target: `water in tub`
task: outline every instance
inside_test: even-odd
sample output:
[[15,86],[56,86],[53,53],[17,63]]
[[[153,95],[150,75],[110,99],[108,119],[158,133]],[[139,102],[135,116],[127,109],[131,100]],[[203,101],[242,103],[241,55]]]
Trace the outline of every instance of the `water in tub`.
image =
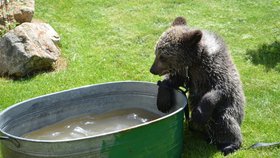
[[91,136],[98,135],[104,133],[121,130],[130,127],[137,125],[156,119],[160,117],[159,115],[148,111],[143,109],[133,108],[127,109],[117,110],[97,115],[92,114],[79,116],[74,118],[68,119],[62,121],[42,128],[23,135],[23,137],[31,139],[44,140],[64,140],[73,139]]

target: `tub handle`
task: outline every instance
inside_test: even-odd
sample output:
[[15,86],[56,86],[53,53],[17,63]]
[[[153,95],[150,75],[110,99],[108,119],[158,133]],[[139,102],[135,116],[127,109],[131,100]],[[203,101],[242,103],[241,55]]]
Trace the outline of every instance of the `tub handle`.
[[7,136],[0,136],[0,140],[8,141],[12,143],[13,144],[18,148],[20,147],[20,143],[15,139],[11,138]]

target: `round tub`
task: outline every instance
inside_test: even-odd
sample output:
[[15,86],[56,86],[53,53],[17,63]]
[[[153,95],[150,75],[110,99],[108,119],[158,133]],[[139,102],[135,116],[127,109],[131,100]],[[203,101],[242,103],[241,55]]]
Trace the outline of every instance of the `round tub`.
[[[157,110],[156,100],[158,85],[146,82],[113,82],[111,83],[99,84],[81,87],[42,96],[25,101],[12,106],[2,112],[0,116],[0,139],[3,158],[94,158],[98,157],[103,158],[111,157],[120,158],[135,158],[139,157],[146,158],[155,157],[166,158],[176,158],[181,157],[183,146],[183,125],[184,113],[183,109],[187,102],[186,97],[178,91],[174,91],[174,107],[167,115]],[[20,136],[26,133],[57,122],[67,118],[84,114],[99,114],[122,108],[141,108],[160,115],[161,117],[155,120],[118,131],[103,134],[95,136],[71,140],[64,140],[52,141],[27,139]]]

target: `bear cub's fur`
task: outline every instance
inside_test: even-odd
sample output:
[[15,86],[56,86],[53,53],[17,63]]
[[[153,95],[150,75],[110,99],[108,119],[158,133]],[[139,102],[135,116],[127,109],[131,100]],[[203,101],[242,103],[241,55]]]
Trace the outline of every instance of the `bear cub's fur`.
[[174,21],[169,29],[163,33],[158,42],[155,49],[155,60],[150,70],[154,75],[170,75],[166,80],[177,86],[181,86],[188,85],[189,91],[189,103],[191,114],[191,118],[189,124],[193,130],[197,130],[203,132],[207,137],[210,142],[216,144],[218,149],[222,151],[226,155],[239,149],[242,142],[242,136],[240,127],[244,116],[244,109],[245,99],[239,75],[223,40],[215,34],[208,31],[189,28],[186,24],[186,20],[182,17],[177,17]]

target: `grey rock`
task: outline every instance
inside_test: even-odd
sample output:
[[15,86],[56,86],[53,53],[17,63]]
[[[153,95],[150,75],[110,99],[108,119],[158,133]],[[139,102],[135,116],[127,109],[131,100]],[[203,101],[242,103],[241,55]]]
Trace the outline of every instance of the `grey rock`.
[[49,24],[41,23],[23,23],[14,29],[5,34],[0,40],[0,76],[7,76],[22,77],[39,70],[46,70],[51,68],[55,61],[59,58],[60,54],[60,50],[57,45],[60,40],[59,36],[53,28]]

